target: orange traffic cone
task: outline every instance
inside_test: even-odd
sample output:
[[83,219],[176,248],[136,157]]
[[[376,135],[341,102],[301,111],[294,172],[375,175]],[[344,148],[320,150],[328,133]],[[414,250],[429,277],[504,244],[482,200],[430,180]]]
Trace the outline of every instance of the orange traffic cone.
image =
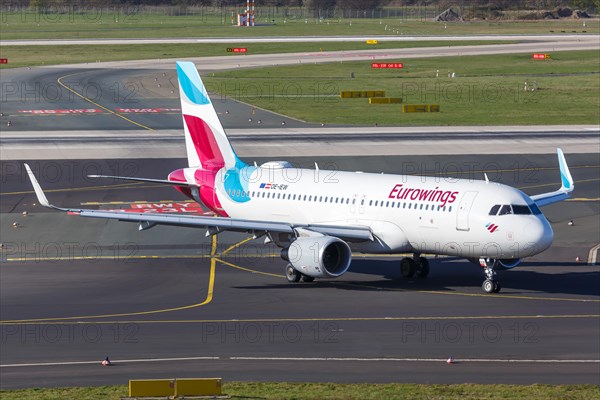
[[112,365],[111,361],[110,361],[108,356],[102,361],[102,365],[104,366],[108,366]]
[[446,361],[448,365],[453,364],[455,361],[451,355],[447,360],[448,361]]

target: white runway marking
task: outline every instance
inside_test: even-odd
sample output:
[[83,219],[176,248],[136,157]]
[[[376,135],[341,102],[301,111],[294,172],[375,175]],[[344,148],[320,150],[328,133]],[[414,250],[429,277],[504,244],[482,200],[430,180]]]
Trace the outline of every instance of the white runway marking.
[[[95,360],[93,361],[76,361],[54,362],[31,363],[17,364],[4,364],[0,365],[0,368],[23,367],[57,366],[83,365],[90,364],[96,364],[101,365],[102,360]],[[153,362],[185,361],[212,360],[217,360],[221,357],[182,357],[180,358],[167,358],[137,359],[115,360],[111,360],[111,363],[116,364],[134,363]]]
[[[164,358],[113,360],[111,362],[115,364],[154,362],[189,361],[214,360],[251,361],[324,361],[349,362],[446,362],[448,358],[379,358],[375,357],[371,358],[345,357],[250,357],[211,357],[199,356],[197,357]],[[455,362],[460,363],[471,363],[475,362],[492,363],[528,363],[547,364],[586,363],[600,363],[599,359],[501,359],[479,358],[471,358],[465,359],[455,358]],[[67,366],[95,364],[100,365],[101,361],[95,360],[93,361],[77,361],[7,364],[0,365],[0,368],[31,367],[62,366]]]
[[[362,358],[350,357],[346,358],[332,357],[245,357],[228,357],[232,360],[276,361],[344,361],[377,362],[381,361],[402,362],[446,362],[447,358],[440,359],[436,358]],[[600,360],[587,360],[537,359],[464,359],[456,358],[454,362],[478,362],[501,363],[600,363]]]

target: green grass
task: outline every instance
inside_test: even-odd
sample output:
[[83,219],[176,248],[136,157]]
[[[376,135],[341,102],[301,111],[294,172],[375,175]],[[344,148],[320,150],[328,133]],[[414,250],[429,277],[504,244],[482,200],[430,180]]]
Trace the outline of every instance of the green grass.
[[[505,385],[479,385],[471,384],[449,385],[385,384],[343,384],[321,383],[252,383],[230,382],[223,385],[223,393],[230,395],[232,399],[298,399],[342,399],[346,400],[359,399],[378,399],[443,400],[473,400],[518,399],[541,400],[555,399],[568,400],[600,400],[600,389],[594,385],[531,385],[527,386]],[[28,389],[9,391],[0,391],[0,397],[4,400],[59,400],[66,399],[99,400],[116,400],[123,396],[128,396],[127,387],[123,385],[91,388]]]
[[238,55],[237,53],[228,53],[226,48],[235,47],[244,47],[248,50],[247,54],[269,54],[299,52],[340,51],[349,50],[388,49],[424,47],[445,47],[454,46],[516,43],[508,41],[401,41],[381,42],[375,45],[368,45],[362,41],[354,42],[318,42],[296,43],[252,43],[236,45],[235,43],[229,44],[174,44],[114,45],[64,45],[42,46],[6,46],[0,47],[0,57],[9,59],[9,64],[0,64],[0,68],[10,68],[79,63],[87,63],[111,61],[141,60],[217,56]]
[[[404,60],[405,68],[401,70],[379,70],[371,68],[371,61],[304,65],[221,72],[205,79],[208,89],[280,113],[313,123],[361,125],[427,125],[598,124],[600,119],[600,55],[596,50],[552,53],[552,60],[535,61],[527,54],[450,57]],[[339,90],[382,90],[386,90],[387,97],[402,97],[405,104],[437,103],[441,105],[441,113],[401,113],[401,105],[369,105],[367,99],[339,99]],[[536,83],[538,89],[533,92],[524,90],[525,81]],[[453,79],[447,76],[454,71],[457,77]]]
[[[53,14],[38,14],[30,12],[3,13],[0,18],[1,35],[3,40],[26,39],[122,38],[199,37],[291,36],[316,35],[324,36],[339,35],[388,35],[392,34],[415,35],[513,34],[535,34],[555,32],[556,34],[577,32],[600,33],[600,21],[597,19],[585,21],[587,26],[583,26],[583,20],[568,19],[547,21],[510,22],[502,21],[480,21],[465,23],[438,23],[429,21],[369,18],[353,19],[334,19],[319,21],[314,18],[305,18],[259,17],[256,22],[263,25],[250,28],[231,26],[231,13],[207,13],[195,16],[171,16],[137,12],[125,13],[117,13],[103,9],[96,9],[84,14],[75,13]],[[272,25],[272,18],[276,20]]]

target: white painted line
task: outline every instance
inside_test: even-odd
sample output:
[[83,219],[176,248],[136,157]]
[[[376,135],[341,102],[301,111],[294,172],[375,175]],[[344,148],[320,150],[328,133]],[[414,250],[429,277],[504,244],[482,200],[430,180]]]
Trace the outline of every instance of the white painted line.
[[600,250],[600,244],[598,244],[590,250],[588,257],[588,265],[596,265],[597,257],[597,255]]
[[[185,357],[183,358],[164,358],[142,359],[115,360],[111,360],[111,363],[116,364],[135,363],[152,362],[185,361],[210,360],[217,360],[221,357]],[[4,364],[0,365],[0,368],[23,367],[55,366],[83,365],[92,364],[96,364],[100,365],[102,361],[100,360],[93,361],[75,361],[57,362],[35,363],[13,364]]]
[[[331,357],[272,357],[229,357],[230,360],[270,361],[352,361],[377,362],[381,361],[404,362],[446,362],[447,358],[440,359],[436,358],[359,358],[351,357],[347,358]],[[502,363],[600,363],[600,360],[583,360],[541,359],[454,359],[458,362],[479,362]]]
[[[142,359],[112,360],[113,364],[139,363],[150,362],[194,361],[209,360],[255,361],[324,361],[347,362],[446,362],[448,358],[369,358],[347,357],[204,357],[200,356],[198,357],[164,358]],[[550,363],[564,364],[569,363],[600,363],[600,360],[588,359],[491,359],[458,359],[454,361],[463,363],[472,362],[501,363],[541,363],[545,364]],[[12,364],[6,364],[0,365],[0,368],[31,367],[62,366],[87,365],[101,365],[101,361],[96,360],[92,361],[77,361],[34,363]]]

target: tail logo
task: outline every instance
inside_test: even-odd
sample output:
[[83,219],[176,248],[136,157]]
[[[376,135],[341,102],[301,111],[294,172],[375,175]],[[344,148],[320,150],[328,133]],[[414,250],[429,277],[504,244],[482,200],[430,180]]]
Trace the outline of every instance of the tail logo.
[[214,134],[209,125],[203,120],[201,118],[184,114],[183,117],[186,125],[190,134],[191,139],[196,150],[199,156],[204,169],[209,170],[218,170],[224,166],[225,162],[220,150]]

